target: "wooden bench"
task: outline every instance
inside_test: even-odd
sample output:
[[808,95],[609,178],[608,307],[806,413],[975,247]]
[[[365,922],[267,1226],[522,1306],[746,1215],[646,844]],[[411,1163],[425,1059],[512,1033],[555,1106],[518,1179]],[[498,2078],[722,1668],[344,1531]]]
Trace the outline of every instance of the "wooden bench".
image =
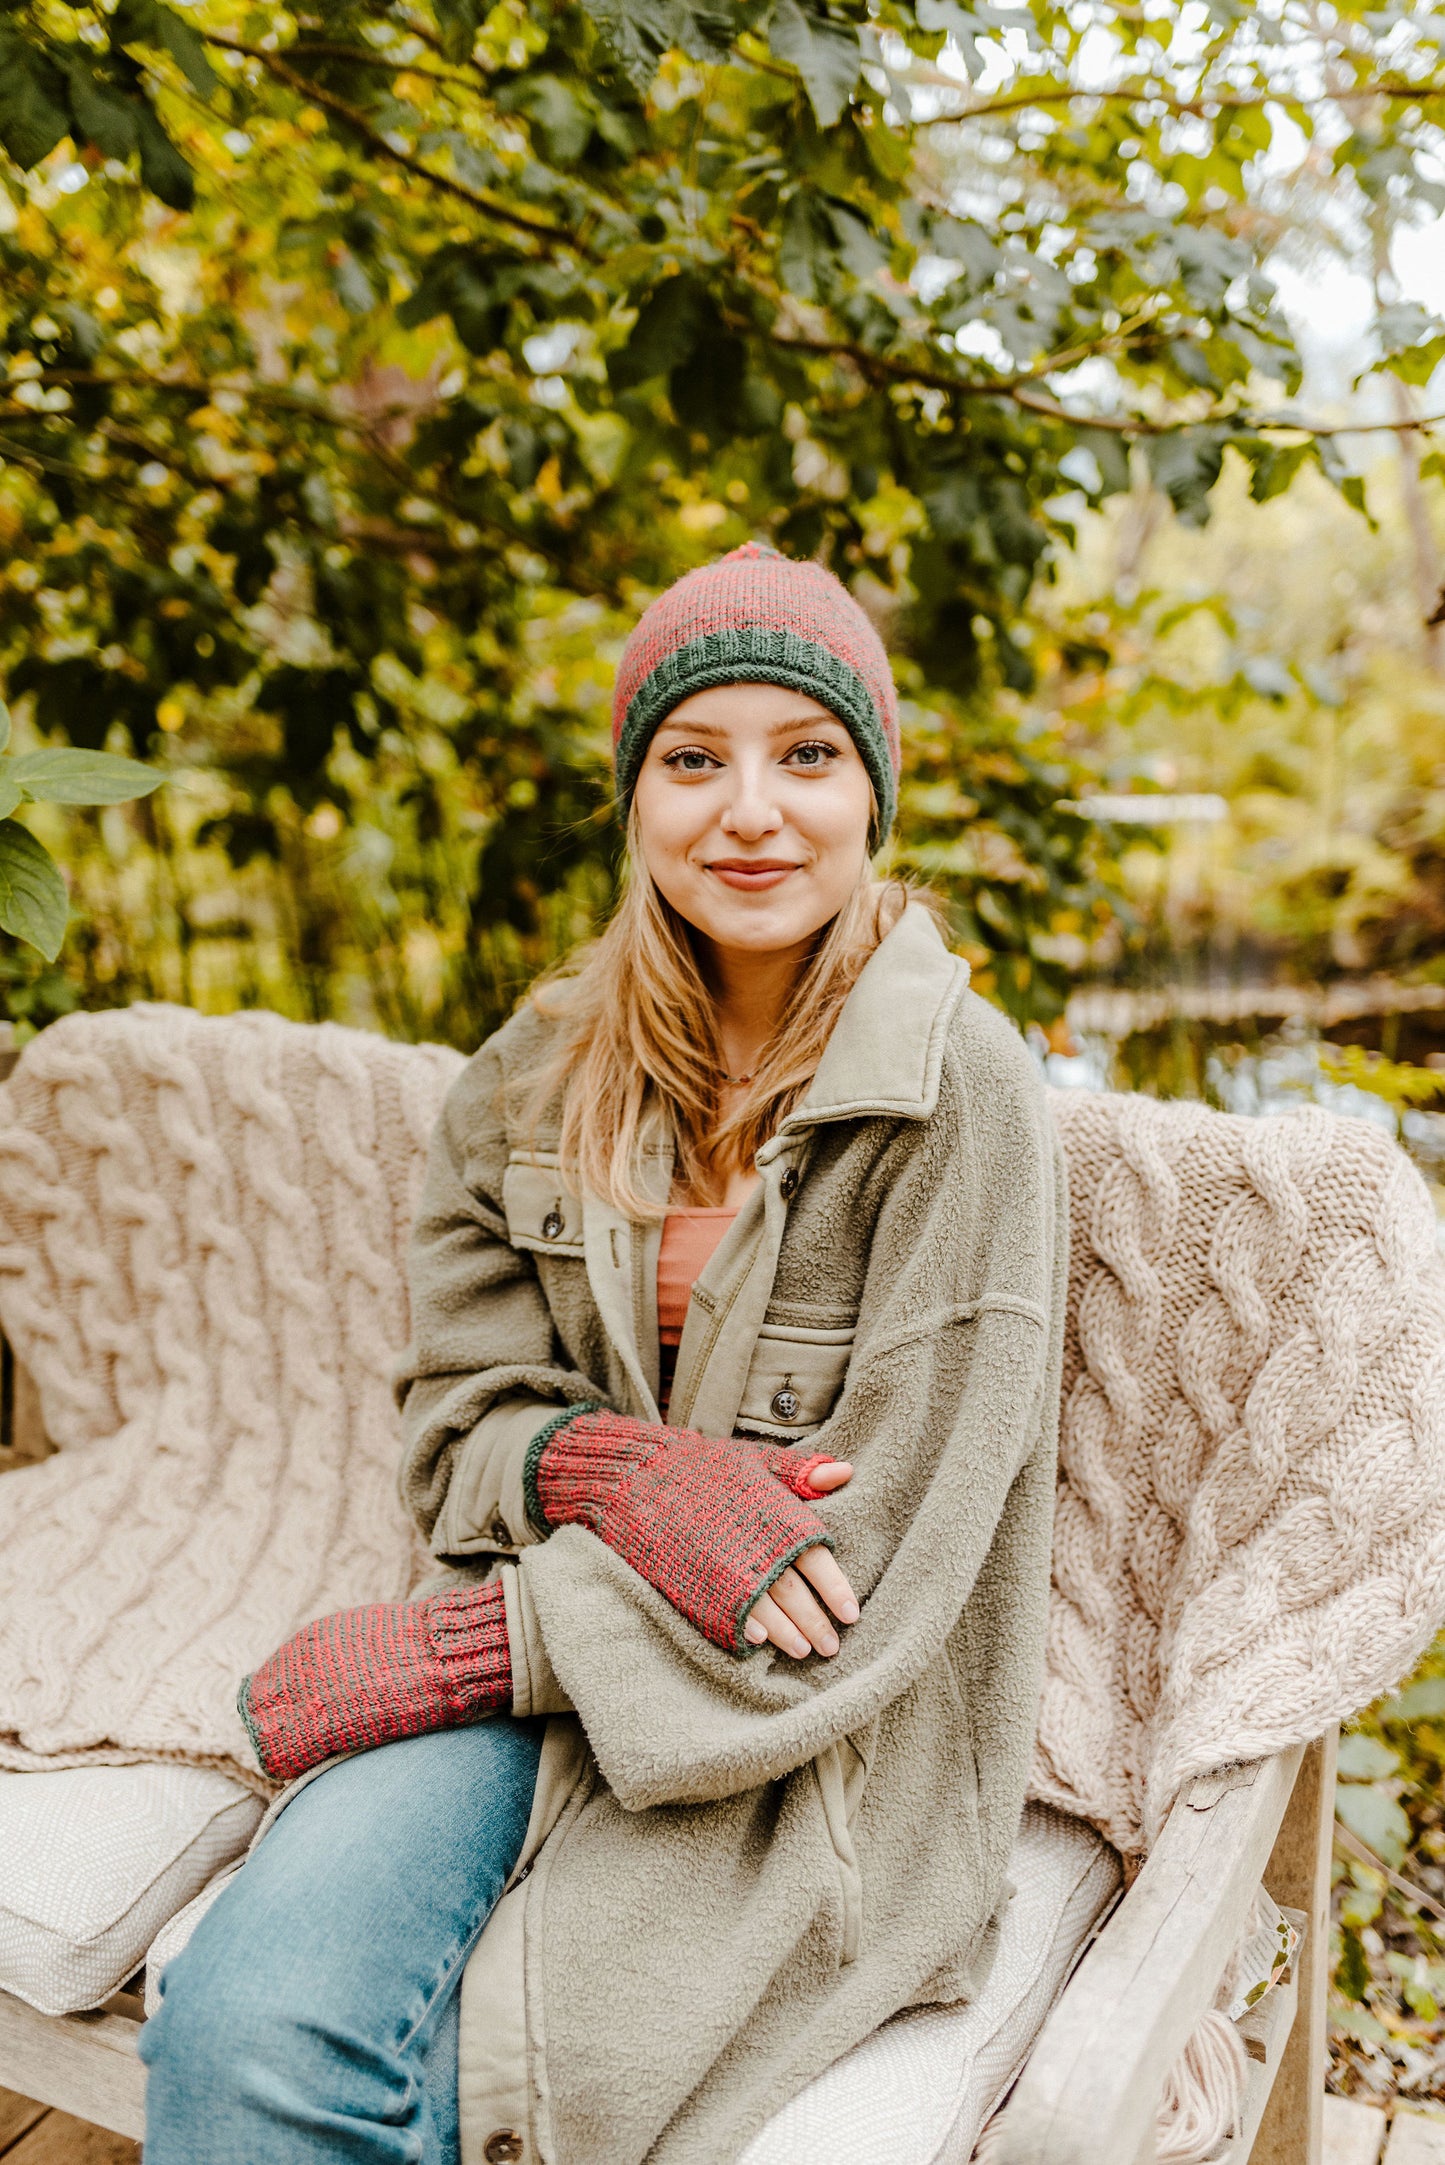
[[[1292,1972],[1241,2025],[1250,2065],[1241,2129],[1215,2165],[1322,2165],[1335,1737],[1333,1733],[1312,1745],[1193,1783],[1176,1805],[1146,1864],[1091,1946],[1050,2014],[990,2140],[989,2165],[1153,2165],[1156,2114],[1166,2079],[1199,2018],[1211,2007],[1229,1958],[1244,1933],[1260,1879],[1302,1932]],[[128,2138],[143,2135],[145,2073],[136,2049],[144,2012],[135,1979],[96,2013],[47,2018],[0,1991],[0,2086]],[[49,1453],[34,1384],[0,1338],[0,1473]],[[0,1048],[0,1080],[15,1056]]]

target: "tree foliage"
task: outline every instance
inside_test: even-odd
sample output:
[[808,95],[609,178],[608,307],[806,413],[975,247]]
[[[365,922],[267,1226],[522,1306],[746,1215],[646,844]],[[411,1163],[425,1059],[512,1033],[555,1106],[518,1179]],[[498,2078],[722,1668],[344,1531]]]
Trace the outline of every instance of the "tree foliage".
[[[0,235],[0,658],[41,740],[143,749],[158,730],[195,778],[187,840],[316,889],[315,844],[335,841],[334,901],[295,933],[319,987],[363,886],[383,918],[441,913],[440,987],[412,1020],[465,1037],[494,1016],[500,951],[526,968],[604,892],[615,847],[604,787],[606,669],[637,605],[684,568],[753,533],[834,564],[893,644],[918,759],[899,846],[951,892],[964,942],[1017,1013],[1056,1012],[1065,981],[1048,939],[1101,895],[1097,840],[1053,806],[1080,786],[1071,738],[1035,712],[1030,599],[1070,538],[1070,507],[1118,493],[1140,459],[1186,520],[1200,520],[1231,446],[1266,499],[1309,460],[1354,492],[1333,440],[1291,410],[1299,366],[1270,287],[1268,176],[1291,141],[1402,216],[1433,202],[1438,25],[1422,10],[1281,7],[965,6],[961,0],[585,0],[315,0],[289,11],[232,0],[10,0],[0,14],[0,136],[11,212]],[[1418,381],[1442,329],[1401,309],[1383,319],[1381,362]]]

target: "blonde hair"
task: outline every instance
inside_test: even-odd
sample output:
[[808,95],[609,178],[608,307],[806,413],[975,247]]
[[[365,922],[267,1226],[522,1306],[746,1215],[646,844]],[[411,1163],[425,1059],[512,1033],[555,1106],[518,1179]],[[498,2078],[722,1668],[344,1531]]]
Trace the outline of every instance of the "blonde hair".
[[533,1129],[561,1093],[560,1167],[570,1187],[598,1195],[635,1220],[664,1216],[668,1204],[640,1193],[636,1178],[636,1145],[648,1104],[658,1105],[672,1132],[676,1180],[688,1195],[708,1204],[721,1202],[729,1167],[752,1164],[758,1150],[805,1094],[849,992],[867,960],[908,903],[910,892],[898,879],[878,883],[865,863],[859,883],[836,917],[823,928],[742,1098],[724,1118],[718,1104],[724,1067],[714,1000],[704,979],[688,924],[660,893],[638,848],[633,814],[622,900],[600,937],[532,989],[539,1010],[564,1022],[562,1045],[530,1081]]

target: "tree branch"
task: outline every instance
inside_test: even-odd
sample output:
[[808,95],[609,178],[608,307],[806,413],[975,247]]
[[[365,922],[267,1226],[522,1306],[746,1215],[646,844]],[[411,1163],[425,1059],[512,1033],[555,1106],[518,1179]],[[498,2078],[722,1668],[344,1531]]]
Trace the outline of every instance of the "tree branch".
[[429,166],[424,160],[391,144],[361,109],[289,67],[281,56],[262,47],[242,46],[233,41],[212,36],[212,43],[225,44],[260,62],[274,77],[315,104],[345,120],[376,153],[487,216],[543,240],[566,243],[584,253],[576,236],[565,228],[518,211],[489,191],[476,189]]
[[[1410,84],[1392,78],[1379,78],[1329,92],[1304,94],[1282,89],[1254,93],[1202,92],[1191,100],[1150,82],[1108,89],[1075,85],[1017,93],[975,103],[954,112],[913,120],[914,127],[954,125],[982,117],[1081,100],[1115,104],[1153,103],[1181,116],[1206,117],[1213,111],[1244,110],[1270,105],[1313,107],[1338,104],[1349,99],[1376,96],[1407,102],[1445,99],[1445,84]],[[962,92],[962,87],[945,78],[951,88]]]
[[1148,343],[1138,327],[1149,320],[1141,317],[1137,323],[1052,354],[1013,375],[975,380],[875,353],[853,342],[801,336],[773,336],[772,343],[780,348],[850,359],[866,373],[885,380],[913,383],[963,397],[1013,396],[1021,389],[1063,369],[1132,344]]
[[[374,49],[338,43],[304,41],[292,44],[285,49],[286,56],[300,58],[339,59],[393,75],[408,74],[446,85],[458,86],[476,96],[478,83],[461,72],[433,68],[422,62],[392,58]],[[198,26],[199,34],[205,42],[218,48],[266,63],[281,56],[275,50],[254,45]]]

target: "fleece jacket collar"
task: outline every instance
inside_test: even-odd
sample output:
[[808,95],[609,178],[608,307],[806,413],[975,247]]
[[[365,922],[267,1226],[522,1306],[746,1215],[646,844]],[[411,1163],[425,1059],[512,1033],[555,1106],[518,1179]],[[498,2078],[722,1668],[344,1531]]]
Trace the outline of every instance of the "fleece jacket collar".
[[[805,1167],[810,1129],[825,1122],[876,1115],[926,1120],[936,1108],[946,1029],[969,976],[967,964],[947,951],[929,911],[911,905],[870,957],[842,1009],[809,1093],[757,1154],[760,1181],[694,1287],[678,1355],[669,1417],[712,1434],[730,1434],[772,1290],[788,1209],[784,1177]],[[583,1197],[584,1260],[596,1305],[625,1377],[626,1409],[647,1420],[658,1420],[656,1273],[662,1226],[656,1220],[637,1225],[590,1192]],[[667,1143],[650,1129],[643,1139],[640,1169],[650,1192],[666,1196],[673,1164]]]
[[968,964],[947,950],[930,911],[911,903],[868,960],[843,1007],[806,1097],[782,1124],[768,1151],[792,1129],[871,1114],[927,1120],[936,1108],[947,1030],[969,978]]

